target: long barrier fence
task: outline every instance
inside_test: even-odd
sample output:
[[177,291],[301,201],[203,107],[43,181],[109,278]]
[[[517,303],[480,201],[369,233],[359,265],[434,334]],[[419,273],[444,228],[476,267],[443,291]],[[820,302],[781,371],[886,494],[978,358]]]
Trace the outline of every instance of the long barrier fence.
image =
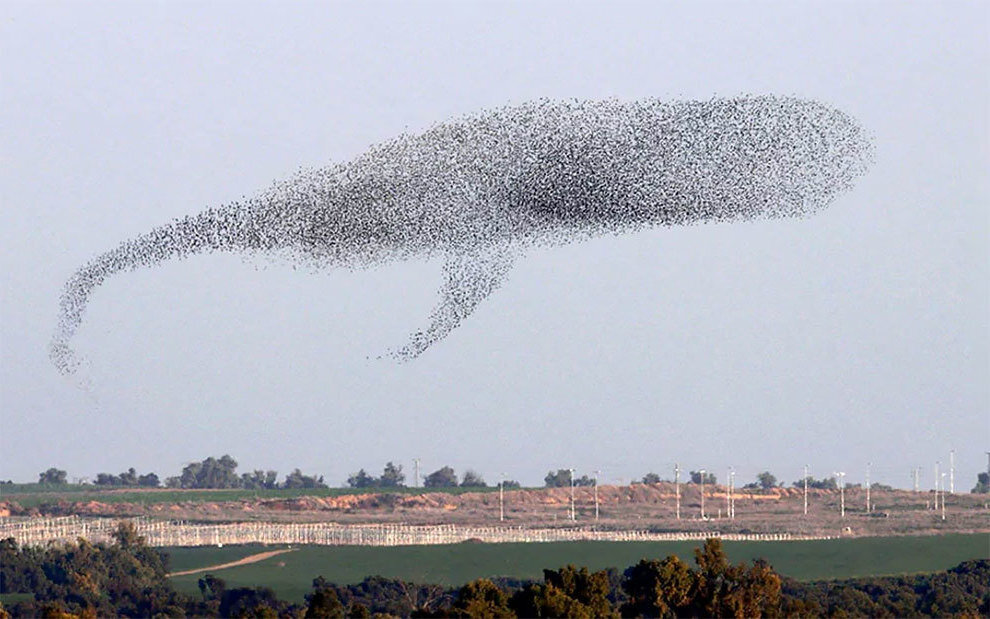
[[119,522],[130,522],[150,546],[197,546],[252,543],[271,544],[391,546],[452,544],[471,540],[490,543],[521,542],[603,541],[685,541],[717,537],[724,540],[771,541],[830,539],[826,536],[806,536],[783,533],[723,534],[716,531],[690,532],[657,532],[641,530],[600,530],[588,527],[535,528],[503,526],[423,525],[384,524],[290,523],[241,522],[237,523],[205,524],[137,518],[89,518],[68,516],[55,518],[0,518],[0,539],[13,538],[21,545],[42,545],[54,542],[74,541],[81,538],[93,543],[110,541]]

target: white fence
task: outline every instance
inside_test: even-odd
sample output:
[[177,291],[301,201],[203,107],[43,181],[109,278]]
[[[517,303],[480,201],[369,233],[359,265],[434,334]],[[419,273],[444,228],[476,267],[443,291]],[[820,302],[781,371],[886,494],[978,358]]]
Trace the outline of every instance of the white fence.
[[0,539],[12,537],[21,545],[39,545],[82,538],[94,543],[108,541],[120,521],[132,522],[150,546],[198,546],[246,543],[387,546],[453,544],[471,540],[490,543],[588,541],[671,541],[700,540],[714,536],[724,540],[773,541],[831,539],[824,536],[803,536],[784,533],[768,534],[722,534],[716,531],[692,532],[654,532],[638,530],[614,531],[582,527],[537,528],[490,526],[376,524],[345,525],[332,523],[249,523],[199,524],[138,518],[121,519],[68,516],[58,518],[0,519]]

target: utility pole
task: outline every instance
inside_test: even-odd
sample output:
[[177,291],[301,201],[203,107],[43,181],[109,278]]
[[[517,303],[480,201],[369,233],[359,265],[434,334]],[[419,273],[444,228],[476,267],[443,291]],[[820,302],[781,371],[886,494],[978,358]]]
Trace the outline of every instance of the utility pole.
[[920,472],[922,467],[917,467],[913,470],[914,484],[914,492],[917,493],[920,491],[919,480]]
[[599,477],[601,472],[597,469],[594,473],[594,490],[595,512],[595,521],[597,522],[599,519],[599,506],[598,489],[598,485]]
[[[954,495],[954,450],[950,450],[950,461],[949,484],[949,492]],[[944,503],[944,495],[943,497],[943,505]]]
[[803,501],[803,513],[806,517],[808,509],[808,472],[809,466],[805,464],[804,469],[804,475],[803,480],[804,484]]
[[935,465],[934,483],[935,489],[935,501],[934,508],[937,512],[939,506],[938,505],[939,485],[940,475],[939,473],[940,461],[937,461]]
[[500,517],[500,522],[504,520],[504,485],[506,477],[506,473],[501,473],[501,480],[499,486],[499,495]]
[[571,520],[576,521],[575,503],[574,490],[574,477],[575,469],[568,469],[570,474],[570,494]]
[[419,488],[420,482],[420,458],[413,458],[414,466],[414,486]]
[[944,521],[946,518],[945,497],[944,482],[944,478],[947,473],[941,473],[942,481],[942,489],[941,512],[941,519]]
[[845,509],[844,508],[844,476],[847,474],[844,472],[836,472],[835,475],[839,478],[840,500],[840,513],[842,518],[844,518]]
[[700,472],[701,480],[701,487],[700,485],[701,493],[701,519],[705,521],[705,493],[704,495],[705,477],[706,472],[703,468]]
[[[680,510],[680,503],[679,480],[679,465],[675,463],[675,490],[676,512],[676,519],[681,519]],[[990,469],[990,464],[988,464],[988,469]],[[990,452],[987,453],[990,455]]]
[[732,469],[730,468],[725,473],[725,518],[732,518],[732,486],[729,482],[732,478]]
[[871,463],[868,462],[867,467],[865,485],[866,483],[866,511],[868,515],[871,512],[870,489],[870,475]]
[[735,515],[734,504],[734,479],[735,471],[730,468],[729,475],[730,501],[729,507],[730,513],[729,515],[730,519],[734,519]]

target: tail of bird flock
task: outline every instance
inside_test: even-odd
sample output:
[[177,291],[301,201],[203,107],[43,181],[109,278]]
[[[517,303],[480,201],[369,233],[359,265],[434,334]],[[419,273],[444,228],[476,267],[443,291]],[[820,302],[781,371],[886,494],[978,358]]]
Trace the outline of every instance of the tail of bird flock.
[[230,227],[225,225],[217,210],[209,210],[203,213],[175,221],[124,243],[92,260],[73,274],[66,283],[60,299],[58,323],[50,347],[51,360],[60,372],[67,375],[75,372],[79,365],[79,361],[71,347],[71,340],[80,326],[91,295],[108,277],[117,273],[155,265],[172,258],[179,258],[200,252],[223,248],[230,244]]

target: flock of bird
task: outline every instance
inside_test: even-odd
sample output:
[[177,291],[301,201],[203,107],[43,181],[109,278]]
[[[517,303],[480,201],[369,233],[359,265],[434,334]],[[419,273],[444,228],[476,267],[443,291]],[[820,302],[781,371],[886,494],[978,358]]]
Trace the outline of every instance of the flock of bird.
[[235,202],[167,223],[92,259],[67,280],[61,299],[59,320],[51,346],[51,359],[62,373],[72,373],[79,363],[70,345],[93,291],[112,274],[204,252],[241,252],[276,256],[316,267],[369,267],[400,259],[442,257],[446,276],[428,324],[392,353],[399,358],[413,358],[447,335],[504,281],[514,260],[529,247],[555,245],[650,227],[808,215],[827,205],[867,170],[874,151],[865,129],[846,113],[814,101],[780,96],[746,96],[705,101],[538,101],[474,114],[436,125],[419,135],[405,134],[373,147],[350,162],[302,171],[251,199]]

